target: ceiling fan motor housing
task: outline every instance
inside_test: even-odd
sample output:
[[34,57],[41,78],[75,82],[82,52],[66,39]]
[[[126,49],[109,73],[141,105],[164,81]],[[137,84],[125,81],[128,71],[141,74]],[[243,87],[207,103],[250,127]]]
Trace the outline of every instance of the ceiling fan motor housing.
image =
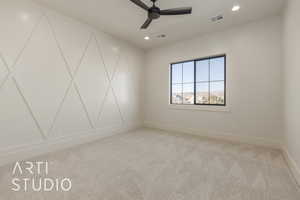
[[148,17],[151,19],[158,19],[160,16],[160,9],[157,7],[153,7],[149,9],[148,13]]

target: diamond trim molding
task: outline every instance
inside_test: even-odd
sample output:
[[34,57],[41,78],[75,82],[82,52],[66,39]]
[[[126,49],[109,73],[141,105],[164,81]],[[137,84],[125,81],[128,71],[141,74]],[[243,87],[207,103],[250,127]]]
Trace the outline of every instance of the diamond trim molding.
[[[26,108],[29,116],[32,118],[34,128],[41,134],[36,136],[49,144],[53,139],[78,137],[78,132],[85,133],[89,132],[102,135],[101,130],[106,130],[105,135],[109,135],[108,130],[112,130],[116,127],[127,127],[128,124],[140,124],[135,119],[139,119],[138,113],[134,112],[138,107],[138,103],[125,105],[120,103],[116,91],[120,91],[118,87],[123,88],[122,82],[115,79],[118,69],[125,67],[120,62],[120,57],[135,55],[131,57],[139,58],[143,55],[139,50],[127,44],[117,40],[106,34],[94,29],[88,25],[58,13],[45,7],[38,5],[33,1],[29,0],[23,0],[28,2],[28,5],[35,5],[27,11],[29,12],[33,10],[41,15],[35,15],[35,19],[30,19],[30,13],[28,13],[28,22],[22,22],[26,27],[26,23],[31,24],[30,33],[23,44],[15,53],[15,59],[9,67],[6,56],[5,47],[0,54],[1,69],[0,84],[0,92],[11,80],[18,93]],[[87,54],[88,48],[93,43],[96,47],[96,51],[91,53],[99,59],[99,68],[103,67],[103,74],[95,74],[95,78],[106,80],[106,84],[101,86],[101,92],[97,80],[93,80],[81,73],[92,69],[86,66],[82,66],[82,62],[87,59],[90,59]],[[56,127],[58,123],[66,127],[76,123],[77,126],[76,116],[65,120],[62,117],[62,110],[67,106],[73,110],[81,110],[81,118],[87,121],[89,126],[80,127],[72,134],[61,132],[58,133]],[[93,107],[79,87],[91,81],[88,89],[90,93],[94,93],[95,97],[103,96],[97,100],[99,107]],[[16,143],[12,146],[3,146],[0,151],[13,151],[14,147],[19,147],[18,149],[31,144],[19,143],[16,139]],[[57,103],[53,104],[54,102],[50,99],[45,102],[40,101],[42,94],[40,92],[54,94]],[[111,109],[117,111],[107,117],[103,112],[106,101],[112,101],[111,105]],[[49,54],[49,60],[40,60],[37,53],[35,59],[33,49],[38,51],[44,56]],[[139,75],[135,72],[127,70],[125,75],[126,79],[131,80],[134,75]],[[139,91],[135,91],[130,93],[133,102],[137,102]],[[138,70],[141,61],[137,59],[131,67],[132,70]],[[58,55],[54,58],[58,59],[61,66],[56,65],[55,61],[51,60],[51,51]],[[28,130],[20,131],[16,129],[16,134],[21,137]],[[17,109],[12,108],[10,109],[17,117],[19,112]],[[48,66],[53,66],[53,69],[46,68],[40,63],[44,62]],[[48,102],[52,104],[51,108],[55,108],[55,110],[47,108]],[[49,51],[47,44],[51,42],[52,50]],[[43,37],[52,37],[43,43]],[[92,116],[91,110],[96,113],[95,120]],[[108,123],[103,124],[99,123],[103,119]],[[60,91],[56,91],[58,85],[61,85]],[[39,92],[34,93],[34,88],[38,88]],[[132,81],[127,81],[131,84],[139,84]],[[130,88],[136,87],[132,85],[125,85]],[[49,122],[49,127],[45,125],[45,121]],[[61,25],[56,23],[67,24],[67,27]],[[10,26],[18,26],[20,22]],[[38,43],[35,41],[42,41],[43,44]],[[46,114],[41,114],[41,112],[50,112]],[[11,0],[15,3],[19,2],[16,0]],[[16,124],[18,119],[7,119],[10,120],[16,120]],[[53,83],[49,83],[52,77]],[[77,78],[81,76],[80,82]],[[121,124],[117,122],[120,118]],[[17,12],[14,9],[10,12]],[[70,38],[65,39],[69,34]],[[73,45],[69,45],[71,40]],[[34,75],[30,72],[36,72]],[[47,77],[44,83],[44,77]],[[72,98],[68,97],[73,94]],[[31,44],[33,40],[35,43]]]

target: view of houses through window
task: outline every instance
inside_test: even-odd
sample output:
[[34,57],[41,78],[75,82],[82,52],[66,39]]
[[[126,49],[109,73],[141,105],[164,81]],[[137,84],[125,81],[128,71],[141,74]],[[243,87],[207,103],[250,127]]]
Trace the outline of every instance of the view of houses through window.
[[183,62],[171,64],[171,104],[182,104],[189,105],[193,104],[200,105],[217,105],[226,106],[226,94],[225,96],[226,88],[226,56],[224,55],[222,56],[214,57]]

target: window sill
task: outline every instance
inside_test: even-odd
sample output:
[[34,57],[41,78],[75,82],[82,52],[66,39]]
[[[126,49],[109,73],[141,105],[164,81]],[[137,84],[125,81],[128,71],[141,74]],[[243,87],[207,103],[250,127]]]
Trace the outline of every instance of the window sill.
[[213,106],[197,105],[181,105],[169,104],[168,107],[169,109],[182,110],[192,110],[199,111],[216,112],[230,112],[230,110],[228,106]]

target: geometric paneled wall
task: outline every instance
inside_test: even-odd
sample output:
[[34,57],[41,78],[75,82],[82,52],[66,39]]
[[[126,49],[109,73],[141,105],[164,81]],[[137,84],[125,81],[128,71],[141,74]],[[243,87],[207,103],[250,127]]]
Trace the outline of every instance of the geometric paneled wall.
[[38,143],[60,137],[72,137],[93,130],[98,130],[101,135],[101,129],[117,126],[128,123],[134,123],[139,120],[140,92],[140,72],[142,53],[137,49],[118,40],[87,25],[48,9],[40,6],[29,0],[0,0],[0,26],[2,30],[0,34],[0,126],[1,130],[0,137],[0,151],[3,150],[33,143]]

